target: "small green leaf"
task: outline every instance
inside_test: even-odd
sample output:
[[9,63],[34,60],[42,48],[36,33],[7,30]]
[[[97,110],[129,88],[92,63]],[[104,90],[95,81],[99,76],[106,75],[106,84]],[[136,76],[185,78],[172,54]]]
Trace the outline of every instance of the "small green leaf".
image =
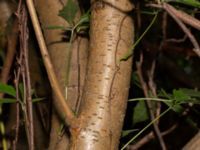
[[197,0],[164,0],[167,2],[173,2],[183,4],[188,6],[197,7],[195,8],[200,8],[200,2]]
[[123,130],[122,133],[122,137],[124,137],[130,134],[139,130],[140,129],[133,129],[129,130]]
[[180,114],[185,110],[181,105],[177,103],[176,105],[175,103],[175,99],[174,102],[170,101],[172,102],[168,101],[164,102],[168,107],[169,105],[169,109],[170,108],[175,112]]
[[44,98],[35,98],[31,100],[34,102],[32,103],[38,102],[46,99]]
[[173,92],[173,98],[175,99],[176,103],[184,103],[190,100],[192,98],[181,90],[178,90],[174,89]]
[[193,89],[181,88],[180,90],[182,91],[187,95],[191,97],[193,97],[200,98],[200,91],[195,90]]
[[20,94],[22,97],[23,99],[24,97],[24,88],[23,83],[19,83],[18,87],[19,89]]
[[73,24],[73,21],[78,10],[78,5],[72,0],[68,0],[67,4],[64,6],[62,10],[60,10],[58,15],[62,17],[64,19],[71,25]]
[[0,100],[0,104],[11,103],[16,103],[17,102],[16,99],[6,98],[1,98]]
[[134,124],[145,121],[149,119],[148,112],[144,101],[139,101],[134,109],[134,113],[133,118]]
[[0,83],[0,92],[10,95],[14,97],[16,96],[16,92],[14,87],[10,85],[5,85],[7,84]]
[[86,14],[82,15],[78,23],[75,25],[76,27],[77,32],[84,31],[89,28],[90,15],[88,11]]

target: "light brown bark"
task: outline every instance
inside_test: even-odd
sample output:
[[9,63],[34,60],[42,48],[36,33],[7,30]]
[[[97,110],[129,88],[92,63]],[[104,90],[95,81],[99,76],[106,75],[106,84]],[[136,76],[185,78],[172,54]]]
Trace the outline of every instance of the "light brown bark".
[[120,60],[128,51],[131,46],[133,39],[133,23],[131,17],[127,14],[133,8],[128,0],[118,1],[109,0],[105,1],[91,1],[92,6],[90,30],[90,42],[88,68],[85,82],[85,87],[83,91],[83,102],[81,106],[81,111],[79,117],[79,122],[76,129],[71,129],[72,137],[71,149],[76,150],[114,150],[118,149],[118,143],[122,126],[129,86],[131,69],[131,58],[124,62],[120,62]]
[[199,150],[200,148],[200,132],[198,132],[185,146],[181,149],[183,150]]

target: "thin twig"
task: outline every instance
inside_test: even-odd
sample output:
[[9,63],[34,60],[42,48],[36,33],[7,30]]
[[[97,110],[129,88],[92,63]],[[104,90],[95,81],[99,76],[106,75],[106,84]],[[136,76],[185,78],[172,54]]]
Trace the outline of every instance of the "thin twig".
[[22,12],[24,22],[23,29],[23,36],[24,41],[22,41],[23,47],[24,61],[25,75],[26,76],[25,81],[26,87],[25,92],[27,93],[26,98],[27,103],[26,107],[28,116],[29,129],[30,137],[30,143],[29,148],[30,150],[34,150],[34,134],[33,117],[32,103],[31,88],[31,84],[30,77],[28,55],[28,36],[27,19],[27,13],[25,7],[23,7]]
[[62,93],[61,94],[61,89],[56,76],[55,73],[53,66],[50,60],[50,56],[49,56],[47,48],[41,29],[35,9],[34,5],[32,0],[26,0],[26,2],[29,12],[32,22],[38,42],[40,49],[44,62],[50,82],[51,86],[57,97],[56,99],[58,104],[59,102],[61,107],[63,107],[62,110],[64,114],[64,120],[66,125],[70,125],[73,126],[76,118],[67,101],[64,97]]
[[[193,45],[194,47],[193,51],[200,57],[200,48],[198,43],[194,36],[186,26],[184,23],[187,23],[193,27],[195,27],[198,23],[198,26],[200,26],[200,21],[196,22],[196,19],[194,23],[194,20],[195,18],[190,16],[189,18],[185,13],[184,16],[182,11],[180,14],[180,11],[176,10],[174,7],[169,4],[165,3],[162,3],[162,5],[156,4],[149,4],[148,6],[159,8],[161,8],[165,10],[176,22],[181,28],[185,34],[186,34]],[[196,27],[198,29],[200,29],[200,27]]]
[[[150,133],[149,133],[141,139],[135,144],[131,145],[128,146],[128,150],[137,150],[141,147],[147,143],[151,140],[155,138],[155,136],[152,130]],[[160,134],[163,136],[164,136],[172,132],[177,126],[177,124],[174,125],[165,131]]]
[[15,131],[15,138],[13,142],[13,150],[16,150],[17,149],[17,145],[19,130],[19,118],[20,120],[19,113],[19,98],[20,100],[19,95],[19,85],[20,71],[21,73],[20,68],[18,68],[16,72],[15,77],[14,83],[16,91],[16,102],[17,100],[16,107],[16,116]]
[[[138,76],[143,90],[144,92],[145,97],[149,97],[148,91],[148,87],[143,78],[142,71],[143,56],[141,53],[140,60],[140,61],[136,63],[137,71]],[[166,150],[167,149],[163,139],[162,137],[159,129],[157,123],[153,123],[154,130],[156,135],[157,136],[160,143],[160,145],[162,149],[162,150]],[[151,120],[154,120],[155,118],[155,117],[154,113],[152,109],[152,105],[150,101],[147,100],[147,102],[146,100],[149,111]]]
[[165,8],[166,4],[169,6],[170,6],[170,10],[174,12],[172,13],[175,13],[178,18],[184,22],[184,23],[189,25],[194,28],[198,30],[200,30],[200,22],[199,20],[184,12],[180,10],[178,10],[171,5],[167,3],[163,2],[165,3],[159,4],[147,4],[147,6],[149,6],[158,8],[167,9]]
[[[156,62],[155,59],[152,63],[152,67],[151,68],[149,72],[148,70],[148,76],[149,80],[148,82],[149,90],[150,88],[152,95],[153,93],[153,97],[157,98],[158,97],[156,91],[156,84],[154,82],[154,78],[153,80],[154,76],[154,74]],[[160,115],[160,102],[158,102],[156,103],[157,107],[156,105],[157,110],[156,108],[156,114],[155,115],[156,117]]]
[[197,41],[193,35],[183,22],[181,21],[184,21],[179,18],[178,17],[176,13],[178,12],[170,5],[166,3],[163,3],[163,7],[169,14],[177,23],[182,29],[188,37],[193,45],[194,47],[193,51],[200,57],[200,49],[199,45]]
[[24,113],[26,129],[27,136],[29,148],[30,150],[34,150],[34,135],[33,116],[32,104],[31,91],[30,75],[29,71],[28,54],[28,36],[27,17],[27,12],[25,6],[26,5],[21,5],[19,14],[18,13],[19,25],[20,37],[19,35],[20,43],[20,55],[22,58],[20,63],[22,79],[23,81],[23,89],[24,87],[23,97],[24,101],[23,101],[25,105],[23,106],[25,107],[23,113]]

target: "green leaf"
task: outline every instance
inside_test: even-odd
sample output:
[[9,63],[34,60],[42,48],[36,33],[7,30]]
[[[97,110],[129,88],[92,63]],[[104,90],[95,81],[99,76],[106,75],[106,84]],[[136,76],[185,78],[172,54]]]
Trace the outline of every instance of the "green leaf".
[[34,102],[32,103],[38,102],[46,99],[44,98],[35,98],[31,100]]
[[130,134],[139,130],[140,129],[133,129],[129,130],[123,130],[122,133],[122,137],[124,137]]
[[200,91],[195,90],[193,89],[181,88],[180,90],[182,91],[187,95],[191,97],[193,97],[200,98]]
[[134,113],[133,118],[134,124],[145,121],[149,119],[148,112],[144,101],[139,101],[134,109]]
[[7,94],[14,97],[16,96],[16,92],[14,87],[10,85],[5,85],[7,84],[0,83],[0,92]]
[[168,108],[170,108],[175,112],[179,114],[180,114],[185,110],[181,105],[177,103],[176,105],[175,102],[170,101],[172,102],[168,101],[165,101],[167,102],[163,102],[168,106],[170,107]]
[[181,90],[180,89],[178,90],[174,89],[173,92],[173,98],[175,99],[176,103],[184,103],[188,101],[188,103],[191,98],[190,96],[185,93]]
[[200,8],[200,2],[197,0],[166,0],[166,2],[173,2],[183,4],[188,6],[197,7],[195,8]]
[[1,98],[0,100],[0,104],[11,103],[16,103],[17,102],[16,99],[6,98]]
[[76,26],[77,33],[78,32],[83,31],[89,28],[90,15],[89,10],[87,13],[81,16],[79,21]]
[[24,96],[24,87],[23,83],[19,83],[18,88],[19,88],[19,92],[23,100]]
[[62,10],[60,10],[58,15],[62,17],[64,19],[71,25],[73,24],[73,21],[78,10],[78,5],[72,0],[68,0],[67,4],[64,6]]

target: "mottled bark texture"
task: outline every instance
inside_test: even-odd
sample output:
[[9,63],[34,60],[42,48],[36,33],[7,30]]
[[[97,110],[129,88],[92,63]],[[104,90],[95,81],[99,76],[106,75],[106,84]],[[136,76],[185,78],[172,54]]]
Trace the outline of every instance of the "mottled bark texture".
[[133,42],[133,23],[131,17],[128,15],[133,8],[131,4],[128,0],[113,0],[99,1],[91,0],[92,9],[91,13],[90,36],[89,57],[87,73],[85,83],[85,87],[83,91],[83,96],[80,114],[78,117],[80,122],[77,125],[77,129],[71,129],[72,137],[71,149],[76,150],[114,150],[118,149],[118,145],[125,112],[129,87],[132,61],[130,57],[127,61],[119,61],[127,53]]

